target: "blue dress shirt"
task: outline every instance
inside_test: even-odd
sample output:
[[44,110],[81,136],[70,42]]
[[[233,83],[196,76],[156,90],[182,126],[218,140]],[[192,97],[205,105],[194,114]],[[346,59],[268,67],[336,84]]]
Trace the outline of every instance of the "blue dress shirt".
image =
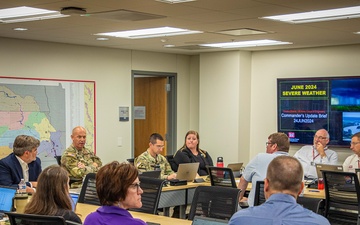
[[326,218],[307,209],[298,204],[293,196],[286,194],[280,193],[272,194],[266,202],[259,206],[252,207],[238,211],[232,217],[229,222],[229,225],[249,225],[253,224],[260,225],[330,225],[329,221]]

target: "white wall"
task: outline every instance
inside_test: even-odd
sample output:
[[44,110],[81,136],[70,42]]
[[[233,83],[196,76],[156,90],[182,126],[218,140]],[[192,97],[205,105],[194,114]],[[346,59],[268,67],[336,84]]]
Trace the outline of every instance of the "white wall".
[[[182,107],[177,111],[178,123],[178,134],[183,136],[189,127],[189,115],[198,114],[198,108],[190,104],[188,96],[191,88],[190,70],[191,56],[134,51],[126,50],[81,46],[23,40],[0,38],[0,76],[7,76],[33,78],[44,78],[78,80],[92,80],[96,82],[96,110],[97,154],[105,163],[115,160],[123,161],[131,156],[132,145],[131,140],[131,122],[119,122],[119,106],[131,106],[131,70],[139,70],[177,73],[178,89],[178,102]],[[123,137],[123,147],[117,147],[117,137]],[[191,76],[198,76],[195,71]]]
[[[265,143],[269,134],[277,131],[277,109],[276,78],[283,78],[313,77],[332,76],[345,76],[360,75],[360,45],[353,45],[349,46],[328,47],[318,48],[300,49],[277,51],[272,51],[254,52],[252,55],[251,94],[251,104],[250,155],[251,160],[256,154],[265,150]],[[346,156],[352,153],[349,149],[340,148],[342,149],[336,149],[339,154],[339,161],[342,163]],[[292,154],[302,146],[292,146],[291,153]]]

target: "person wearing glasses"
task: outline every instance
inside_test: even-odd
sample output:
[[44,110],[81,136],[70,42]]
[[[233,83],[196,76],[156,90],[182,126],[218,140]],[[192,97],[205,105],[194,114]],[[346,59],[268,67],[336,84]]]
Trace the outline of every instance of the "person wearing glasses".
[[289,156],[280,156],[273,159],[268,166],[266,176],[264,180],[264,193],[266,200],[266,202],[258,206],[252,207],[238,211],[232,216],[228,224],[231,225],[244,225],[253,224],[260,225],[281,224],[304,225],[330,225],[329,221],[324,217],[305,208],[301,205],[297,203],[297,198],[304,188],[303,177],[303,171],[302,166],[296,158]]
[[316,169],[315,164],[332,164],[336,165],[338,162],[338,156],[336,152],[332,150],[328,149],[328,145],[330,138],[329,133],[324,129],[320,129],[315,133],[313,141],[313,145],[308,145],[304,146],[295,153],[294,156],[296,158],[300,161],[303,167],[305,179],[316,179],[317,177]]
[[343,164],[343,170],[346,172],[356,172],[355,169],[359,169],[360,167],[360,132],[353,134],[351,138],[350,149],[352,150],[354,154],[351,155],[346,158]]
[[134,164],[140,171],[161,170],[161,176],[160,174],[161,179],[165,179],[169,180],[177,178],[176,177],[176,173],[172,170],[170,165],[166,158],[163,155],[159,154],[163,151],[164,145],[164,141],[163,137],[159,134],[158,133],[154,133],[150,135],[149,142],[149,148],[134,160]]
[[[239,196],[240,205],[246,205],[246,201],[249,207],[254,205],[255,185],[257,181],[264,180],[269,163],[277,156],[285,155],[287,156],[289,151],[290,143],[289,139],[287,135],[283,133],[274,133],[269,135],[266,144],[266,153],[260,153],[246,165],[245,169],[238,185],[238,189],[242,190]],[[244,197],[244,194],[249,182],[252,182],[252,188],[247,198]]]
[[138,170],[132,165],[128,163],[121,163],[114,161],[107,164],[100,168],[96,175],[96,189],[101,206],[96,211],[89,214],[84,221],[84,225],[100,225],[104,224],[111,225],[119,224],[136,225],[146,225],[146,223],[140,219],[131,217],[133,216],[128,211],[129,208],[141,208],[142,206],[141,196],[143,192],[141,188],[138,176]]
[[35,189],[37,185],[37,180],[42,170],[41,165],[41,160],[37,156],[38,151],[37,150],[40,144],[39,140],[31,136],[25,135],[18,135],[15,139],[13,145],[13,152],[6,157],[0,160],[0,185],[7,186],[18,187],[19,182],[23,179],[25,180],[27,186],[26,188],[26,192],[31,193],[35,192]]

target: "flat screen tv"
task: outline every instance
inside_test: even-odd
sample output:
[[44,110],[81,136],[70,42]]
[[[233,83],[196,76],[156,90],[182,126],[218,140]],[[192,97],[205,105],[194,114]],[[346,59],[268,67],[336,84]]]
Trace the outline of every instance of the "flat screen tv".
[[317,130],[323,128],[329,131],[330,137],[330,141],[329,145],[343,147],[349,147],[352,135],[360,131],[360,76],[354,76],[352,77],[334,77],[277,79],[278,103],[278,131],[286,133],[289,137],[292,144],[312,144],[314,135]]

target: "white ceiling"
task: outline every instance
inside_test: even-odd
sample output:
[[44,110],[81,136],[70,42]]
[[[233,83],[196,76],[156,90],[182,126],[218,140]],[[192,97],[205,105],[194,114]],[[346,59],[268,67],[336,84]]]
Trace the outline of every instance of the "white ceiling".
[[[10,24],[0,24],[0,37],[36,40],[93,46],[161,52],[187,54],[197,54],[201,52],[222,51],[224,49],[204,48],[198,48],[198,44],[248,40],[269,39],[294,43],[290,45],[243,48],[241,49],[254,51],[263,50],[297,48],[356,44],[360,44],[360,36],[353,33],[360,30],[360,19],[352,19],[302,24],[291,24],[260,19],[259,17],[275,15],[354,6],[360,5],[360,0],[199,0],[192,2],[177,4],[168,4],[152,0],[21,0],[0,1],[0,9],[21,6],[27,6],[59,11],[64,7],[78,7],[86,9],[87,13],[97,13],[122,9],[165,16],[164,18],[137,21],[115,20],[105,19],[93,16],[84,16],[74,15],[65,18]],[[112,38],[108,41],[96,41],[95,33],[158,27],[167,26],[204,31],[202,34],[197,34],[174,36],[163,38],[132,39]],[[248,28],[269,32],[265,34],[241,36],[235,36],[215,33],[222,30]],[[25,27],[30,30],[24,32],[14,31],[14,27]],[[163,48],[164,44],[176,45],[176,48]]]

